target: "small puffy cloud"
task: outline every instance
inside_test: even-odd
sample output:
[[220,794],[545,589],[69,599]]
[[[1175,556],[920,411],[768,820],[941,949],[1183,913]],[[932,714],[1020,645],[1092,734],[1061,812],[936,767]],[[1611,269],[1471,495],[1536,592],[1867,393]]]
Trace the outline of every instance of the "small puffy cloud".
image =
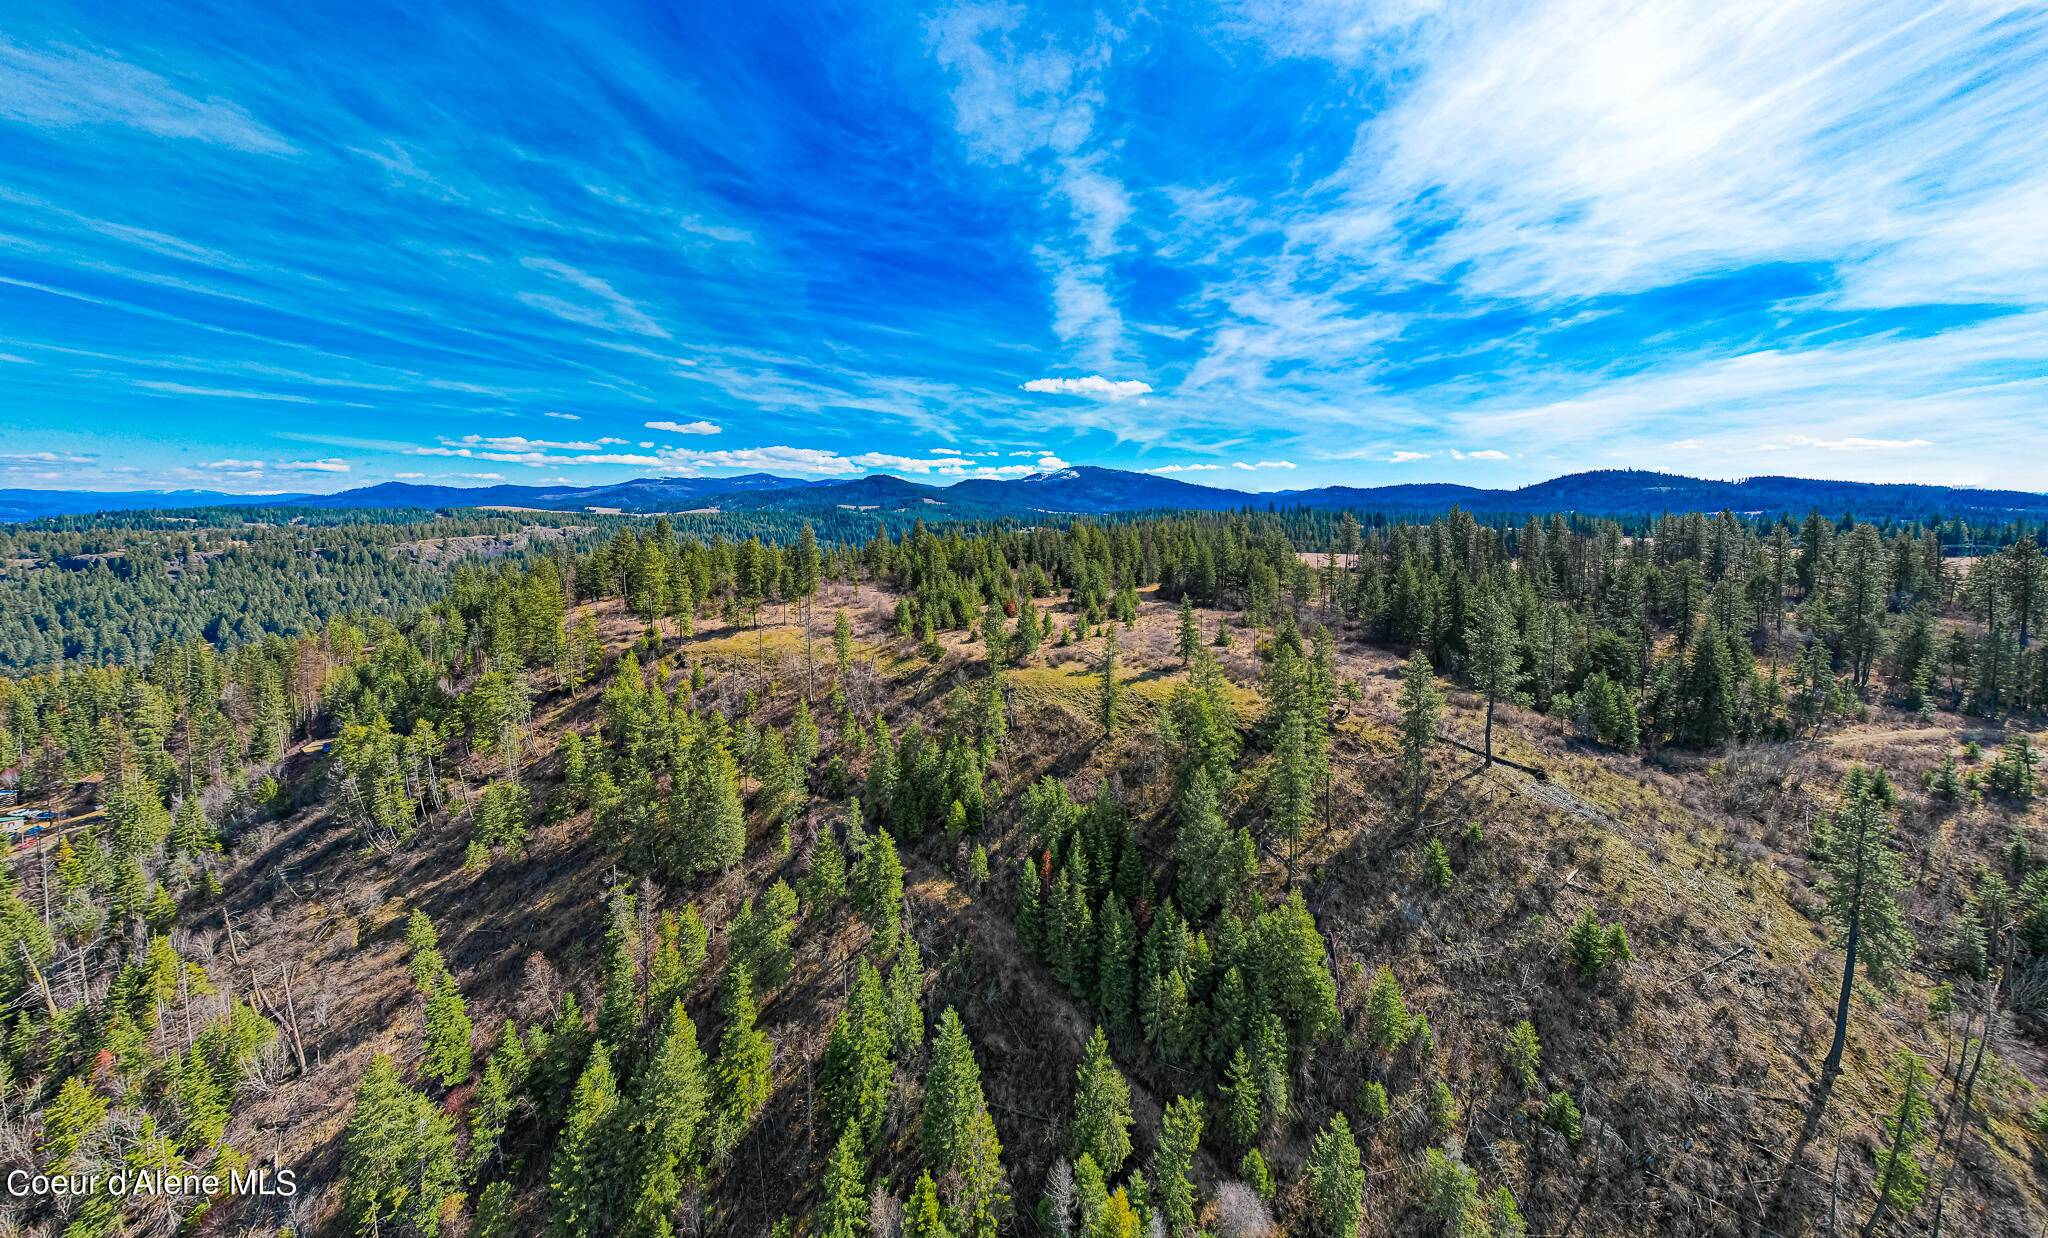
[[684,423],[680,423],[670,420],[657,420],[644,422],[646,428],[667,433],[696,436],[719,434],[722,428],[713,423],[702,420]]
[[504,481],[503,475],[495,472],[476,472],[474,473],[460,473],[455,476],[465,479],[483,481]]
[[963,456],[968,454],[958,449],[943,447],[935,447],[928,449],[930,455],[937,456]]
[[601,445],[617,443],[622,440],[607,438],[591,442],[532,439],[521,436],[482,436],[471,434],[455,440],[442,439],[443,444],[450,446],[480,447],[498,452],[527,452],[539,450],[557,450],[582,451],[597,450]]
[[1021,388],[1027,392],[1084,396],[1100,400],[1117,401],[1150,393],[1152,389],[1149,384],[1139,380],[1110,380],[1098,374],[1077,378],[1044,378],[1027,381]]
[[1270,469],[1278,469],[1291,470],[1297,467],[1294,462],[1286,460],[1260,460],[1255,462],[1234,461],[1232,467],[1240,470],[1251,471]]
[[1396,464],[1412,462],[1431,458],[1431,454],[1404,450],[1398,450],[1386,459],[1385,463]]
[[1475,460],[1495,461],[1509,459],[1508,453],[1495,449],[1486,449],[1470,452],[1453,449],[1450,453],[1453,459],[1458,461]]
[[1169,475],[1187,472],[1212,471],[1220,471],[1223,466],[1217,464],[1201,463],[1191,463],[1187,464],[1173,464],[1155,467],[1144,471],[1152,474]]
[[420,472],[400,472],[393,475],[396,479],[403,480],[416,480],[423,479],[426,475]]
[[218,460],[206,462],[199,467],[207,470],[240,472],[261,471],[266,466],[262,460],[245,460],[226,458]]
[[555,411],[549,411],[544,413],[545,417],[556,419],[570,421],[579,421],[583,418],[577,414]]
[[1691,437],[1674,442],[1670,445],[1675,449],[1686,450],[1695,450],[1704,446],[1701,440],[1695,437]]
[[352,466],[344,460],[331,459],[284,461],[279,462],[276,467],[281,470],[303,472],[344,473],[351,471]]
[[1048,471],[1058,471],[1072,467],[1067,461],[1055,455],[1047,454],[1036,460],[1036,466],[1039,470]]

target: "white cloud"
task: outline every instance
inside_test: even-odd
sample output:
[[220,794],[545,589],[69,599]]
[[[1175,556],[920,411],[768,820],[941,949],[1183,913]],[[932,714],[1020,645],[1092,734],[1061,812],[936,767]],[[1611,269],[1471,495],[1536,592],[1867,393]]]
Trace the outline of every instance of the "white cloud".
[[1148,383],[1135,379],[1113,380],[1097,374],[1078,378],[1041,378],[1028,381],[1020,388],[1028,392],[1079,395],[1113,402],[1149,393],[1153,390]]
[[416,480],[424,478],[426,474],[419,472],[399,472],[394,474],[394,477],[399,480]]
[[158,137],[201,141],[255,153],[286,153],[291,144],[235,104],[218,98],[197,99],[179,90],[168,79],[124,59],[61,45],[37,51],[0,38],[0,118],[47,128],[121,124]]
[[246,460],[226,458],[204,463],[199,467],[209,470],[236,471],[246,472],[251,471],[260,471],[266,467],[263,460]]
[[1469,452],[1453,449],[1449,453],[1453,459],[1459,461],[1474,460],[1497,461],[1510,459],[1508,453],[1495,449],[1485,449]]
[[644,422],[646,428],[674,434],[696,436],[717,434],[721,432],[721,427],[713,423],[701,420],[684,423],[680,423],[670,420],[657,420]]
[[931,24],[933,50],[940,66],[953,75],[954,124],[970,157],[1018,169],[1036,178],[1048,209],[1066,215],[1068,230],[1048,237],[1033,252],[1051,284],[1054,333],[1096,364],[1110,364],[1122,351],[1125,323],[1109,291],[1109,274],[1102,261],[1118,251],[1118,235],[1133,216],[1129,191],[1111,172],[1111,150],[1095,143],[1095,116],[1105,97],[1099,78],[1108,65],[1117,35],[1106,21],[1098,22],[1095,40],[1085,47],[1073,50],[1019,29],[1030,12],[1023,6],[962,3]]
[[1785,440],[1790,445],[1835,451],[1894,450],[1929,447],[1934,445],[1931,441],[1923,438],[1901,439],[1890,439],[1853,436],[1835,439],[1823,439],[1800,435],[1788,435]]
[[579,421],[583,418],[578,414],[555,411],[548,411],[543,414],[545,417],[570,421]]
[[1036,469],[1043,471],[1059,471],[1073,467],[1070,463],[1056,455],[1046,454],[1036,461]]
[[316,403],[312,398],[294,394],[199,386],[163,380],[136,380],[133,385],[139,388],[167,394],[195,396],[218,399],[229,399],[307,404]]
[[1847,299],[1874,306],[1926,300],[2041,301],[2048,286],[2048,232],[2037,223],[2048,206],[2048,70],[2036,22],[2006,2],[1931,7],[1911,0],[1826,0],[1790,7],[1764,0],[1685,0],[1617,9],[1601,0],[1551,0],[1507,10],[1447,5],[1429,16],[1414,4],[1377,29],[1322,22],[1323,49],[1297,38],[1292,49],[1354,60],[1374,52],[1397,60],[1393,97],[1360,132],[1350,163],[1333,184],[1346,190],[1343,206],[1297,228],[1295,239],[1362,256],[1394,278],[1453,279],[1479,295],[1547,298],[1641,291],[1707,272],[1765,262],[1839,262]]
[[1431,458],[1431,453],[1406,450],[1397,450],[1390,456],[1386,458],[1385,463],[1396,464],[1414,462]]
[[305,472],[344,473],[351,471],[352,466],[347,462],[338,459],[329,458],[316,460],[282,461],[275,465],[279,470]]
[[503,475],[495,472],[467,472],[454,475],[462,479],[482,481],[504,481]]
[[0,463],[12,465],[45,464],[67,464],[84,465],[96,463],[98,457],[93,454],[69,453],[60,453],[48,451],[37,451],[24,453],[0,453]]
[[520,293],[517,299],[531,307],[580,325],[660,339],[668,339],[670,334],[630,299],[620,293],[606,280],[551,258],[529,257],[521,260],[521,266],[544,274],[585,294],[597,303],[571,300],[548,293]]
[[1155,467],[1144,471],[1149,473],[1168,475],[1186,472],[1209,471],[1221,471],[1222,465],[1203,463],[1190,463],[1188,464],[1173,464]]
[[967,476],[975,479],[996,480],[1026,475],[1038,471],[1032,465],[1003,465],[999,466],[976,466]]

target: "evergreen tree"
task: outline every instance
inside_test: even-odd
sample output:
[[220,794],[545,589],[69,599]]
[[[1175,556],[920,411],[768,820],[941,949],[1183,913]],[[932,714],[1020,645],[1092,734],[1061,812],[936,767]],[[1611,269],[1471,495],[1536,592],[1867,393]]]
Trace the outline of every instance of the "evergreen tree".
[[1153,1162],[1153,1178],[1161,1212],[1164,1216],[1169,1233],[1176,1238],[1191,1238],[1195,1230],[1196,1208],[1195,1188],[1190,1176],[1203,1129],[1202,1104],[1194,1099],[1182,1096],[1168,1106],[1163,1116],[1161,1136]]
[[576,1085],[549,1170],[547,1235],[551,1238],[575,1238],[579,1235],[609,1232],[614,1227],[622,1178],[624,1107],[619,1096],[608,1047],[601,1039],[593,1046],[587,1063]]
[[1187,669],[1202,651],[1202,637],[1190,596],[1183,593],[1178,614],[1178,630],[1176,649],[1183,669]]
[[695,1151],[710,1109],[704,1063],[694,1024],[679,1000],[670,1007],[659,1042],[638,1083],[632,1123],[637,1161],[637,1184],[623,1232],[631,1238],[671,1238],[685,1178],[696,1163]]
[[[58,1175],[70,1172],[82,1147],[103,1126],[109,1110],[109,1103],[80,1076],[74,1075],[65,1079],[56,1099],[52,1101],[43,1114],[43,1134],[38,1148],[47,1172]],[[395,1071],[390,1082],[397,1083]]]
[[728,968],[722,1001],[726,1024],[721,1036],[720,1053],[713,1070],[714,1109],[718,1119],[713,1145],[720,1155],[730,1149],[766,1102],[772,1089],[773,1045],[766,1033],[757,1029],[751,980],[743,966]]
[[1440,838],[1433,837],[1428,841],[1422,863],[1423,882],[1432,889],[1440,892],[1449,889],[1454,882],[1455,876],[1447,851]]
[[1503,1059],[1508,1071],[1526,1091],[1532,1091],[1537,1087],[1541,1053],[1540,1041],[1531,1020],[1523,1019],[1511,1028],[1503,1043]]
[[1177,823],[1176,854],[1180,865],[1176,890],[1177,897],[1192,915],[1202,916],[1219,904],[1230,884],[1234,840],[1220,810],[1215,791],[1205,771],[1197,767],[1176,806]]
[[824,1197],[819,1207],[815,1222],[815,1232],[819,1238],[863,1238],[867,1233],[867,1195],[860,1137],[849,1130],[837,1142],[827,1164],[823,1186]]
[[1401,987],[1388,966],[1382,965],[1377,971],[1365,1001],[1364,1028],[1367,1043],[1385,1053],[1392,1054],[1406,1044],[1413,1031],[1413,1020],[1408,1010]]
[[1130,1087],[1110,1058],[1106,1036],[1098,1026],[1087,1045],[1082,1062],[1077,1069],[1072,1118],[1069,1123],[1067,1145],[1070,1156],[1090,1156],[1105,1173],[1114,1175],[1131,1153]]
[[344,1135],[342,1206],[344,1221],[356,1233],[372,1233],[401,1222],[429,1238],[439,1233],[442,1202],[457,1187],[456,1144],[452,1120],[425,1097],[405,1086],[389,1056],[377,1055],[355,1089],[353,1109]]
[[1520,681],[1520,639],[1513,610],[1498,590],[1488,590],[1481,599],[1474,628],[1471,666],[1474,684],[1485,698],[1484,749],[1486,764],[1490,766],[1493,760],[1491,737],[1496,703],[1503,699],[1513,699]]
[[1446,1238],[1483,1238],[1486,1232],[1485,1206],[1480,1199],[1477,1175],[1470,1167],[1433,1146],[1426,1151],[1422,1183],[1423,1208],[1437,1223]]
[[874,940],[885,944],[895,941],[900,929],[904,871],[894,839],[887,831],[878,831],[866,847],[854,872],[852,883],[852,900],[855,910],[869,926]]
[[922,1122],[922,1134],[927,1165],[942,1174],[956,1167],[964,1157],[971,1120],[983,1103],[979,1069],[963,1026],[956,1012],[950,1006],[942,1015],[934,1038],[931,1069],[926,1077],[926,1090]]
[[471,1072],[473,1027],[462,996],[452,977],[444,973],[437,978],[425,1004],[424,1023],[425,1053],[421,1068],[423,1076],[447,1088],[467,1080]]
[[642,946],[638,898],[626,889],[615,889],[610,899],[603,959],[604,986],[597,1015],[597,1035],[609,1045],[625,1047],[637,1044],[642,1026],[640,959]]
[[1101,659],[1098,666],[1097,720],[1106,734],[1112,735],[1117,731],[1120,718],[1121,686],[1117,678],[1118,646],[1117,630],[1113,627],[1106,633]]
[[1319,1232],[1329,1238],[1355,1238],[1363,1218],[1363,1197],[1364,1175],[1359,1151],[1347,1119],[1341,1112],[1333,1116],[1329,1124],[1313,1143],[1307,1165],[1310,1198],[1321,1224]]
[[819,1089],[830,1129],[855,1133],[866,1146],[874,1146],[885,1117],[891,1082],[890,1037],[881,977],[871,962],[862,959],[851,994],[828,1039],[821,1064]]
[[1735,732],[1736,694],[1735,678],[1729,659],[1726,639],[1718,625],[1709,617],[1694,641],[1680,691],[1682,705],[1678,738],[1688,745],[1705,748],[1718,746],[1733,737]]
[[1314,818],[1316,798],[1316,782],[1309,744],[1307,720],[1299,710],[1291,709],[1282,717],[1276,738],[1273,765],[1268,781],[1269,823],[1274,833],[1288,841],[1290,873],[1296,848],[1305,829]]
[[1410,657],[1403,671],[1397,705],[1400,716],[1401,758],[1402,779],[1407,793],[1412,828],[1420,828],[1424,803],[1428,788],[1427,751],[1436,738],[1436,730],[1443,699],[1428,658],[1419,651]]
[[669,801],[669,812],[674,820],[677,845],[674,865],[681,875],[688,876],[724,870],[737,863],[745,852],[746,827],[737,766],[724,743],[707,728],[699,728],[687,751],[675,794]]
[[744,903],[734,920],[730,936],[733,957],[742,961],[750,978],[762,990],[778,988],[788,979],[794,960],[791,938],[794,931],[797,902],[795,894],[785,882],[778,880],[769,887],[757,905],[750,900]]
[[480,1173],[496,1155],[510,1119],[526,1087],[530,1064],[526,1048],[515,1023],[507,1019],[470,1102],[469,1115],[469,1141],[464,1163],[465,1172],[472,1175]]
[[1790,1162],[1796,1164],[1818,1127],[1842,1067],[1858,970],[1882,984],[1908,959],[1915,945],[1898,896],[1907,884],[1898,855],[1889,844],[1894,793],[1884,771],[1858,766],[1845,776],[1837,806],[1816,825],[1813,847],[1820,872],[1824,917],[1836,932],[1845,959],[1837,1000],[1833,1037]]
[[938,1196],[936,1185],[930,1173],[925,1171],[918,1179],[905,1206],[903,1218],[903,1238],[953,1238],[951,1230],[947,1227]]
[[887,1023],[898,1059],[909,1062],[923,1046],[925,1021],[923,1006],[924,972],[922,953],[906,924],[902,928],[888,982]]
[[1030,856],[1019,856],[1017,876],[1018,893],[1015,920],[1020,945],[1028,952],[1044,957],[1043,929],[1044,919],[1041,898],[1039,869]]
[[1111,897],[1106,903],[1097,931],[1098,953],[1096,976],[1095,1005],[1107,1027],[1121,1032],[1130,1028],[1135,991],[1136,926],[1120,897]]
[[1262,1124],[1261,1095],[1257,1074],[1243,1044],[1234,1049],[1222,1087],[1224,1100],[1223,1127],[1226,1137],[1234,1146],[1247,1147],[1256,1144]]

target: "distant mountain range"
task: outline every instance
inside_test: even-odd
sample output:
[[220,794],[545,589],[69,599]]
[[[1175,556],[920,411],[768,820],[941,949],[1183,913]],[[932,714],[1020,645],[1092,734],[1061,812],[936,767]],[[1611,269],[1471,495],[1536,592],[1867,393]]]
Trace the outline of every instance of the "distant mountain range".
[[1765,477],[1728,482],[1641,471],[1606,470],[1573,474],[1515,489],[1493,490],[1443,483],[1252,492],[1200,485],[1155,475],[1093,467],[1075,467],[1008,480],[973,479],[932,487],[882,473],[852,480],[807,481],[763,473],[715,478],[645,478],[593,487],[499,485],[463,488],[391,482],[325,495],[234,495],[203,491],[97,492],[0,490],[0,522],[103,511],[232,506],[307,506],[328,508],[501,507],[634,513],[870,511],[945,519],[1031,518],[1049,515],[1095,515],[1164,510],[1352,510],[1407,516],[1433,515],[1456,506],[1483,516],[1575,512],[1604,516],[1651,515],[1689,510],[1802,515],[1809,511],[1875,518],[1965,517],[1980,520],[2048,520],[2048,493]]

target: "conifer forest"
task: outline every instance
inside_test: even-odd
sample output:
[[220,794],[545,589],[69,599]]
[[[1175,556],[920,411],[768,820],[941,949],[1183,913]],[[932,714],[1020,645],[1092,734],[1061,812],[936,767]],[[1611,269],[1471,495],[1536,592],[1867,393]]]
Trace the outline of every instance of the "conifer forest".
[[[0,1136],[9,1166],[79,1187],[0,1199],[0,1232],[21,1234],[953,1238],[2039,1234],[2048,1223],[2048,561],[2031,526],[1688,513],[1630,519],[1235,510],[1020,522],[544,515],[480,511],[262,512],[52,518],[0,533],[0,809],[12,845],[0,899]],[[119,1192],[120,1172],[269,1183],[270,1189]]]

